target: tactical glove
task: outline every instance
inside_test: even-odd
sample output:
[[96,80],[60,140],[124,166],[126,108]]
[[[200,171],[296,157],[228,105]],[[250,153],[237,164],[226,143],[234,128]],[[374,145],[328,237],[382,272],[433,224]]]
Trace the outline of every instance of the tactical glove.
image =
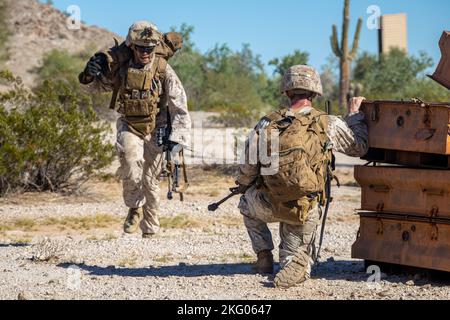
[[98,54],[91,58],[86,67],[85,74],[90,77],[98,77],[102,74],[106,74],[106,66],[107,62],[105,56],[101,54]]
[[229,190],[233,193],[238,194],[245,194],[246,192],[249,188],[249,186],[247,186],[240,184],[237,182],[236,183],[238,186],[234,188],[232,188]]

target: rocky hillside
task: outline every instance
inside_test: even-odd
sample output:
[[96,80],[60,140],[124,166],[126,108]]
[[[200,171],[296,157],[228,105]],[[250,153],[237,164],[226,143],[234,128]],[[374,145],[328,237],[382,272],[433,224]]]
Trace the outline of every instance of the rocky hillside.
[[21,76],[27,86],[32,86],[34,82],[33,69],[40,66],[46,53],[53,49],[66,50],[70,52],[77,52],[85,50],[87,47],[92,48],[93,51],[110,46],[114,43],[113,38],[116,37],[120,39],[120,37],[104,29],[94,26],[82,25],[80,30],[69,30],[67,26],[67,16],[63,13],[50,5],[41,3],[36,0],[2,0],[7,3],[6,10],[6,23],[10,33],[6,46],[8,51],[9,59],[4,65],[10,70],[17,75]]

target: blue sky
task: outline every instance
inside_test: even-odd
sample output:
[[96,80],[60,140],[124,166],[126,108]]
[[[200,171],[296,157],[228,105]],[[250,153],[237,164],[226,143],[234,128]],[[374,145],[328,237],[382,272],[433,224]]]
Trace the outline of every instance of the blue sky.
[[[266,64],[270,59],[291,53],[296,49],[310,52],[310,63],[319,69],[326,61],[327,57],[331,55],[330,38],[332,25],[337,24],[341,33],[343,0],[240,0],[217,1],[211,0],[172,0],[168,1],[142,0],[113,1],[99,0],[54,0],[55,6],[64,11],[70,5],[78,5],[81,10],[81,19],[87,23],[106,28],[121,35],[125,35],[130,24],[136,20],[150,20],[157,24],[160,30],[167,31],[172,27],[186,23],[195,27],[193,39],[200,51],[206,51],[218,43],[226,43],[233,49],[240,49],[243,43],[249,43],[253,51],[260,56]],[[408,13],[408,32],[409,52],[415,54],[424,49],[437,63],[440,56],[438,41],[444,29],[450,30],[450,0],[352,0],[351,5],[352,26],[350,35],[352,40],[358,16],[364,19],[360,49],[376,53],[378,48],[377,31],[366,28],[366,22],[370,15],[366,10],[371,5],[379,6],[382,14],[399,13]]]

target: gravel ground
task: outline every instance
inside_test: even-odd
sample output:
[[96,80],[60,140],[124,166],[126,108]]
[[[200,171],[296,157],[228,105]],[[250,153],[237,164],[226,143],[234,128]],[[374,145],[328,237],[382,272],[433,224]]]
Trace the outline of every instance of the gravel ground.
[[[209,203],[223,195],[191,197],[185,203],[162,201],[162,217],[168,217],[189,214],[189,219],[206,222],[202,225],[166,229],[152,239],[142,240],[139,235],[123,235],[118,224],[112,229],[94,230],[96,237],[88,236],[82,232],[49,232],[45,234],[34,233],[30,243],[21,244],[5,236],[0,242],[0,299],[107,299],[306,299],[450,299],[449,280],[425,277],[425,274],[382,274],[382,280],[375,286],[369,286],[363,261],[351,259],[351,246],[355,239],[359,223],[354,211],[359,206],[360,190],[355,187],[343,187],[335,190],[335,200],[332,204],[321,261],[314,269],[312,280],[288,290],[274,289],[270,277],[249,274],[251,265],[255,258],[247,235],[236,207],[238,199],[233,199],[214,214],[208,213],[206,208]],[[113,215],[118,220],[124,217],[126,210],[118,193],[102,202],[89,198],[51,198],[32,202],[11,200],[0,202],[0,221],[7,221],[18,217],[34,219],[79,217],[103,214]],[[275,244],[279,242],[278,227],[275,223],[272,227]],[[8,235],[20,236],[25,231],[13,230]]]

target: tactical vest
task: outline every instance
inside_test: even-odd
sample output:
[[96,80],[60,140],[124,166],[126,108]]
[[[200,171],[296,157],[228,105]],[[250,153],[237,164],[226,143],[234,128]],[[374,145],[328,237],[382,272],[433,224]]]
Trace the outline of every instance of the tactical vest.
[[119,72],[120,86],[113,95],[113,99],[111,103],[112,109],[118,104],[118,111],[123,117],[133,132],[139,136],[143,137],[147,136],[153,132],[156,126],[156,118],[159,112],[159,104],[162,93],[162,85],[164,80],[167,63],[165,59],[156,56],[153,64],[149,70],[131,68],[126,64],[122,66]]
[[121,113],[132,131],[139,136],[144,137],[150,134],[155,129],[156,123],[156,117],[159,111],[158,105],[162,91],[162,83],[164,83],[165,73],[167,65],[167,60],[174,56],[174,54],[182,48],[183,44],[182,34],[174,32],[170,32],[163,35],[162,40],[155,50],[155,60],[150,71],[146,71],[128,68],[129,62],[133,56],[131,48],[127,46],[125,42],[120,44],[115,38],[115,46],[106,51],[100,52],[107,57],[109,73],[113,74],[118,71],[120,80],[115,82],[111,101],[110,108],[115,110],[118,104],[118,112]]
[[[285,109],[265,117],[270,123],[265,130],[266,144],[268,149],[267,154],[272,157],[278,156],[279,161],[275,174],[262,176],[263,186],[275,208],[275,214],[280,221],[305,223],[308,217],[308,213],[319,203],[324,204],[326,200],[325,187],[327,176],[330,172],[333,157],[330,140],[327,135],[328,121],[328,115],[313,108],[309,114],[295,114]],[[271,144],[271,130],[276,130],[279,134],[279,150],[270,150]]]

